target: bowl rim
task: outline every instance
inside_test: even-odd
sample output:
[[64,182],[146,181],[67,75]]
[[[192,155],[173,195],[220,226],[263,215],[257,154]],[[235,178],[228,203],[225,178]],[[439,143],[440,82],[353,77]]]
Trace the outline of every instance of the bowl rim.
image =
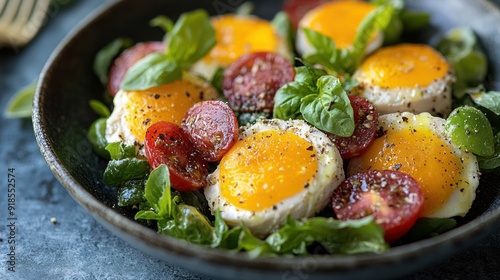
[[[191,244],[169,236],[164,236],[122,215],[99,200],[82,187],[66,168],[61,160],[57,155],[49,136],[45,130],[45,120],[43,103],[49,92],[46,79],[59,55],[69,44],[78,38],[78,34],[92,23],[105,15],[108,11],[128,1],[111,1],[103,4],[78,23],[58,45],[50,56],[42,70],[34,96],[32,120],[35,137],[41,152],[52,172],[75,200],[90,214],[105,226],[120,230],[123,234],[122,238],[133,237],[143,241],[145,245],[158,250],[174,257],[181,257],[194,258],[212,265],[228,267],[236,265],[243,268],[280,272],[291,268],[300,262],[306,261],[312,257],[316,262],[316,271],[321,272],[351,270],[355,268],[385,264],[389,265],[400,261],[415,259],[416,255],[425,255],[447,247],[463,244],[465,237],[473,237],[478,240],[487,236],[500,227],[500,208],[494,209],[452,230],[437,236],[408,244],[394,247],[387,251],[380,254],[324,255],[285,257],[266,257],[252,258],[244,253],[235,253],[225,250],[210,248],[195,244]],[[490,2],[486,0],[475,1],[479,5],[486,5],[500,14],[500,10]]]

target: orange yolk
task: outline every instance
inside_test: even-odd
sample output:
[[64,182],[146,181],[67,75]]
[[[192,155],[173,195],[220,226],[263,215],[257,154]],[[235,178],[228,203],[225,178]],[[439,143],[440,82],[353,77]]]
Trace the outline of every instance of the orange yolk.
[[166,121],[175,123],[179,125],[184,115],[194,104],[207,98],[210,94],[202,87],[185,80],[179,80],[171,83],[152,88],[146,90],[125,92],[128,98],[125,107],[127,114],[124,116],[132,133],[139,139],[144,139],[147,128],[153,124],[160,121]]
[[421,216],[431,214],[447,201],[458,184],[460,174],[460,162],[447,143],[427,127],[417,126],[409,126],[402,130],[390,130],[382,137],[376,139],[369,149],[355,161],[348,165],[348,176],[366,170],[397,170],[410,175],[418,182],[424,193],[425,199]]
[[221,161],[219,168],[219,180],[221,188],[221,195],[226,198],[228,202],[239,208],[251,211],[258,211],[272,207],[281,201],[299,193],[309,186],[308,183],[316,173],[318,169],[317,153],[313,146],[307,141],[294,133],[274,130],[260,132],[237,142]]
[[217,17],[211,21],[216,33],[217,44],[204,59],[206,62],[216,62],[227,65],[233,62],[242,55],[247,53],[263,51],[270,52],[276,52],[279,43],[274,29],[271,24],[267,21],[253,17],[247,16],[226,15]]
[[365,79],[375,85],[386,88],[408,87],[412,88],[416,86],[429,86],[432,82],[445,76],[449,70],[449,65],[443,57],[433,49],[427,45],[413,44],[402,44],[395,46],[387,47],[379,50],[367,58],[360,67],[365,76]]
[[301,25],[301,26],[318,32],[334,40],[337,48],[342,49],[348,48],[354,44],[355,39],[358,28],[365,17],[377,7],[375,5],[361,1],[333,1],[333,2],[325,4],[312,11],[309,18],[310,20]]

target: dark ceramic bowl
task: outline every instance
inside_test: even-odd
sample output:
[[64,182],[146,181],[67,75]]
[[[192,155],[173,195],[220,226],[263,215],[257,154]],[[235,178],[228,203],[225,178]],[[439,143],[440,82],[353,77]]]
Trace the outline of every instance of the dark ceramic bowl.
[[[170,263],[201,273],[223,278],[254,279],[258,277],[301,279],[342,277],[349,278],[388,278],[404,275],[451,256],[497,230],[500,223],[500,201],[499,174],[487,174],[483,178],[472,209],[457,228],[439,236],[410,244],[396,247],[380,255],[367,254],[355,255],[327,255],[303,257],[280,257],[251,259],[244,254],[233,254],[223,250],[206,248],[163,236],[131,219],[116,206],[116,190],[104,184],[101,177],[106,163],[93,153],[86,136],[86,130],[97,117],[87,105],[90,99],[102,99],[103,88],[92,70],[92,62],[98,50],[117,37],[130,37],[136,41],[149,40],[160,40],[162,35],[159,30],[148,26],[149,19],[161,13],[175,19],[181,12],[201,7],[215,14],[218,8],[228,12],[234,10],[234,5],[244,1],[229,1],[225,4],[220,0],[207,1],[185,0],[181,1],[165,0],[127,0],[114,2],[104,7],[82,23],[56,50],[44,68],[34,102],[33,120],[36,137],[43,155],[54,174],[76,200],[93,216],[106,227],[135,247]],[[500,88],[500,31],[497,27],[500,22],[500,12],[490,3],[483,0],[470,1],[464,0],[422,0],[407,2],[407,8],[414,10],[424,10],[432,13],[432,27],[430,31],[410,40],[432,42],[438,35],[452,27],[469,25],[478,33],[491,62],[491,70],[487,82],[490,87]],[[270,19],[282,4],[277,1],[255,1],[257,14]]]

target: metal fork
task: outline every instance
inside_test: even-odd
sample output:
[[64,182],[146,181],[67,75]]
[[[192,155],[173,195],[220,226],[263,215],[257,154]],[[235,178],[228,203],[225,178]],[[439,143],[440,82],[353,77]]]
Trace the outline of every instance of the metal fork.
[[0,0],[0,47],[5,46],[20,47],[32,40],[42,26],[47,15],[47,11],[50,4],[51,0]]

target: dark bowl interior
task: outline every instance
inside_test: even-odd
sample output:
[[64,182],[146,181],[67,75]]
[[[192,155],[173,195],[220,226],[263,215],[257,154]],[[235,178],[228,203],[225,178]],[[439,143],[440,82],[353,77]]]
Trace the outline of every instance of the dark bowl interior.
[[[35,132],[41,151],[53,172],[78,203],[106,227],[136,247],[168,262],[201,273],[223,278],[288,277],[303,277],[330,278],[336,276],[351,278],[381,277],[386,278],[404,275],[456,253],[495,231],[500,223],[500,201],[499,174],[484,174],[473,207],[468,215],[460,220],[461,226],[445,234],[410,244],[396,247],[380,255],[365,254],[361,255],[336,256],[284,257],[251,259],[244,254],[234,254],[222,250],[205,248],[167,237],[158,235],[152,230],[130,219],[125,211],[116,206],[116,189],[105,185],[101,178],[106,163],[95,155],[86,137],[87,127],[97,118],[88,105],[89,99],[103,99],[103,88],[92,69],[92,63],[95,55],[103,47],[117,37],[128,37],[137,42],[147,40],[161,40],[162,32],[157,28],[150,28],[147,21],[160,13],[174,19],[181,13],[202,7],[212,14],[232,11],[244,1],[206,1],[186,0],[182,1],[152,0],[143,1],[127,0],[114,2],[104,7],[87,19],[65,39],[51,57],[42,74],[35,98],[33,119]],[[456,26],[471,26],[478,34],[490,60],[490,72],[486,84],[491,88],[500,88],[500,29],[496,28],[500,20],[500,13],[489,1],[441,0],[407,1],[407,9],[432,12],[432,27],[424,33],[407,39],[419,42],[432,42],[445,31]],[[255,1],[255,13],[266,18],[271,18],[281,7],[281,1],[263,1]]]

